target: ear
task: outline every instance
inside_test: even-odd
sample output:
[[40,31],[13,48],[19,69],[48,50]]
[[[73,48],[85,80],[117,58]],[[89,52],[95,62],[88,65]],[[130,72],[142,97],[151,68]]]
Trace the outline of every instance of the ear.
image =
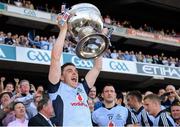
[[63,81],[64,81],[64,77],[65,76],[61,75],[60,80]]
[[104,97],[104,95],[102,91],[101,96],[103,99]]

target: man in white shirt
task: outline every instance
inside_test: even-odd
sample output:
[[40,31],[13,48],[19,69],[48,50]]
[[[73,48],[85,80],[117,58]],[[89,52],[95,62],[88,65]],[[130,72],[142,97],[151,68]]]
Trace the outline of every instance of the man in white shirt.
[[15,114],[16,120],[13,121],[9,123],[7,127],[16,127],[14,126],[21,127],[28,127],[28,120],[26,120],[25,113],[26,115],[26,110],[24,104],[21,102],[15,102],[13,106],[13,109]]

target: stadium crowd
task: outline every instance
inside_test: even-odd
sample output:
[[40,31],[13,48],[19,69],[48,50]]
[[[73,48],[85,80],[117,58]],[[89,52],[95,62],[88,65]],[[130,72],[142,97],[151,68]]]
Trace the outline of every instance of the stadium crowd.
[[[180,60],[178,56],[174,57],[170,56],[166,56],[164,53],[158,54],[150,54],[142,53],[142,51],[129,51],[127,50],[123,51],[120,49],[110,49],[110,48],[104,53],[103,57],[106,58],[110,58],[114,59],[131,61],[147,63],[157,64],[169,66],[174,67],[180,67]],[[11,32],[5,33],[2,31],[0,31],[0,44],[5,44],[14,46],[27,47],[42,49],[47,50],[51,50],[56,40],[56,38],[53,34],[53,36],[45,37],[37,35],[34,39],[29,36],[15,34],[11,35],[13,34]],[[69,53],[74,53],[75,49],[76,46],[70,41],[69,40],[67,36],[63,51]]]
[[[109,25],[115,25],[115,26],[128,28],[135,29],[142,31],[149,32],[156,34],[160,34],[164,36],[166,36],[179,37],[179,33],[173,28],[167,29],[169,28],[163,29],[165,28],[156,28],[150,25],[147,24],[149,23],[139,24],[132,24],[131,21],[122,19],[123,20],[119,20],[121,21],[115,19],[108,15],[105,15],[104,18],[104,23],[108,24]],[[2,2],[18,6],[19,7],[30,8],[28,9],[43,11],[51,13],[55,13],[57,14],[61,12],[61,6],[59,5],[52,5],[45,2],[45,3],[36,4],[38,3],[32,0],[0,0],[0,2]],[[63,3],[61,4],[66,5],[66,3]]]
[[[125,118],[124,124],[125,126],[128,118],[131,121],[127,123],[135,124],[143,126],[147,126],[149,124],[151,127],[154,120],[158,115],[153,116],[153,111],[157,109],[157,105],[155,108],[153,104],[157,101],[158,103],[161,102],[160,109],[158,109],[166,115],[162,117],[168,117],[168,125],[172,125],[171,117],[175,120],[176,126],[180,126],[180,89],[175,89],[174,85],[167,85],[166,88],[161,88],[158,93],[154,93],[150,91],[143,93],[139,91],[132,91],[120,92],[120,90],[116,90],[112,84],[107,83],[101,93],[97,93],[95,86],[91,88],[88,94],[88,104],[92,114],[92,120],[95,125],[107,125],[109,121],[111,121],[110,125],[117,124],[115,118],[112,119],[113,115],[109,116],[109,120],[101,119],[104,113],[111,113],[115,115],[117,109],[121,111],[121,116],[123,119]],[[5,84],[6,77],[1,77],[0,80],[0,125],[9,127],[17,125],[18,126],[28,126],[28,121],[34,117],[37,113],[43,111],[47,113],[50,109],[49,118],[54,116],[53,109],[52,105],[48,103],[48,96],[47,92],[42,85],[36,87],[27,80],[23,79],[24,80],[19,80],[18,78],[14,78],[14,81],[10,81]],[[103,109],[108,105],[111,104],[112,107],[107,111]],[[147,102],[148,98],[154,100]],[[37,125],[35,122],[30,125]],[[127,115],[128,110],[131,115]],[[148,122],[145,122],[146,118],[148,118]],[[43,126],[51,126],[49,124]],[[48,108],[45,107],[50,105],[50,107]],[[170,112],[167,115],[166,112]]]

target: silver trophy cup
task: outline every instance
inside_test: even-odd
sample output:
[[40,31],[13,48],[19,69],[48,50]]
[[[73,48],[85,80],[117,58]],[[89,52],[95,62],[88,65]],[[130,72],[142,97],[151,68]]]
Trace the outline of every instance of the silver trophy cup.
[[70,17],[68,19],[68,30],[73,41],[72,41],[76,46],[75,51],[77,56],[84,59],[90,59],[95,58],[101,55],[109,46],[109,39],[103,34],[102,33],[103,26],[103,22],[100,11],[99,10],[97,7],[91,4],[87,3],[81,3],[73,6],[72,7],[68,12],[70,15]]

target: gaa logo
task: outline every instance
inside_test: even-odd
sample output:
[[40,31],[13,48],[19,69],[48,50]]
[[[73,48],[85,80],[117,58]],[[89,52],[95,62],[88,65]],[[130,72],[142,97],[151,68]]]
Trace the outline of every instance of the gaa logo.
[[24,9],[24,14],[30,16],[36,17],[36,14],[34,10],[26,9]]
[[49,62],[50,60],[50,56],[47,54],[49,53],[43,52],[30,50],[30,51],[27,52],[27,55],[29,59],[33,61],[44,62]]
[[111,61],[109,64],[111,69],[113,70],[124,71],[129,71],[129,70],[125,63],[115,62],[116,61]]
[[81,59],[76,56],[73,56],[72,59],[72,63],[76,65],[77,67],[81,67],[92,68],[93,66],[93,64],[91,60],[85,60]]

